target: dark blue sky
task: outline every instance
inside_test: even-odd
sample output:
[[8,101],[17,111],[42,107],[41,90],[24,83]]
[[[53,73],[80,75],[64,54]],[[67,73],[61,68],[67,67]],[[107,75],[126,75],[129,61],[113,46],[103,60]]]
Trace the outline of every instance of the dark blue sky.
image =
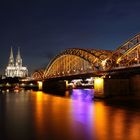
[[114,50],[127,40],[139,33],[140,29],[140,0],[1,0],[0,7],[0,69],[1,73],[4,73],[4,70],[7,64],[10,51],[10,47],[13,46],[15,54],[19,46],[21,49],[21,53],[23,60],[23,64],[27,66],[30,71],[46,66],[51,58],[60,52],[68,48],[97,48],[101,49]]

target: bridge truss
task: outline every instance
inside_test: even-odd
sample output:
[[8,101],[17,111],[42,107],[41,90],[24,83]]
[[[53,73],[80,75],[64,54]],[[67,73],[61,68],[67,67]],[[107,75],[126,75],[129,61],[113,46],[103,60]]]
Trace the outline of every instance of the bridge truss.
[[92,73],[97,73],[100,71],[109,71],[113,69],[120,69],[126,67],[132,67],[135,65],[139,65],[140,61],[140,34],[138,34],[131,39],[129,40],[119,47],[114,51],[105,50],[91,49],[87,49],[73,48],[65,50],[53,58],[46,68],[47,69],[42,69],[34,72],[32,76],[33,78],[38,79],[43,79],[59,77],[75,75],[81,74]]

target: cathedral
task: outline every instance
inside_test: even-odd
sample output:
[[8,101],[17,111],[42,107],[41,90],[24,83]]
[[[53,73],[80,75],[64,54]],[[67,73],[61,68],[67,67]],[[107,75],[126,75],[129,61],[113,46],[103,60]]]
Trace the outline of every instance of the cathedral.
[[11,50],[9,60],[7,68],[6,66],[5,75],[7,77],[22,77],[20,78],[25,77],[29,76],[28,75],[28,72],[27,67],[23,67],[22,64],[22,59],[20,53],[20,49],[18,49],[18,51],[15,62],[14,61],[13,51],[11,47]]

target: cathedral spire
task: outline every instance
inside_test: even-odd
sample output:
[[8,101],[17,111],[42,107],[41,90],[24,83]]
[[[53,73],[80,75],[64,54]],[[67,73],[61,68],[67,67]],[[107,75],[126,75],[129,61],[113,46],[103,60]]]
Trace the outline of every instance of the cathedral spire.
[[13,50],[11,46],[10,57],[11,58],[13,59],[14,58],[13,55]]
[[18,46],[18,50],[17,57],[19,59],[21,59],[20,52],[20,48]]
[[18,50],[16,58],[16,66],[22,66],[22,61],[20,53],[20,48],[18,46]]
[[14,66],[14,62],[13,51],[12,46],[11,49],[10,54],[9,61],[8,65],[10,66]]

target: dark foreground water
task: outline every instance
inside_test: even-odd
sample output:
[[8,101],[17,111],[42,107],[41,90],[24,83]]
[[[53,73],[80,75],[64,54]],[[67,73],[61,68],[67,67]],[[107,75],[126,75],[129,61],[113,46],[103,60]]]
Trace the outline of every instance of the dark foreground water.
[[132,97],[114,99],[102,100],[92,100],[91,102],[90,96],[87,95],[89,91],[87,90],[73,90],[73,95],[69,96],[67,93],[65,97],[61,97],[47,94],[40,92],[33,92],[11,93],[1,93],[0,96],[0,140],[62,140],[140,140],[140,102],[139,98],[130,98]]

